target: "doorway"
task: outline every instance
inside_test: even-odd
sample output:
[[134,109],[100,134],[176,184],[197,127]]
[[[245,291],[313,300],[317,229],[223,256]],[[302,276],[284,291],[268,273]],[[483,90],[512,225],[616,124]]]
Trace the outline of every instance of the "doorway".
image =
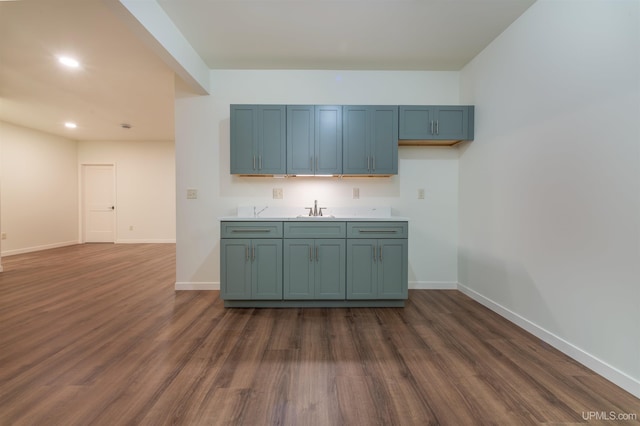
[[115,203],[116,198],[115,169],[115,164],[83,164],[81,170],[82,180],[82,216],[83,220],[82,233],[84,243],[114,243],[116,226]]

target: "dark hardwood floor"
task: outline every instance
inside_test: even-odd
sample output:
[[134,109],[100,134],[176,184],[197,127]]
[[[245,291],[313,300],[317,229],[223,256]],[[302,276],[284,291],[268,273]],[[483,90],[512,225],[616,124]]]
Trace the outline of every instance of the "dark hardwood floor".
[[640,401],[457,291],[411,291],[405,308],[311,309],[224,309],[218,291],[175,291],[175,246],[170,244],[104,245],[94,243],[2,258],[5,273],[0,274],[0,425],[18,425],[400,425],[640,424]]

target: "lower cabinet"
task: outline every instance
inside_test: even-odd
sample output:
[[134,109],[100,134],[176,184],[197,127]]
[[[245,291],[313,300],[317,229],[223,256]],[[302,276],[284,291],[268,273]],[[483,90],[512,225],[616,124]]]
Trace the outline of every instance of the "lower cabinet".
[[345,300],[346,264],[346,254],[345,250],[346,244],[344,239],[284,239],[284,293],[283,298],[287,300],[310,299]]
[[227,307],[322,307],[403,306],[408,294],[408,263],[407,222],[378,221],[374,222],[304,221],[279,222],[275,221],[222,221],[221,227],[220,257],[221,265],[221,296]]
[[407,263],[408,245],[406,239],[349,239],[347,243],[347,262],[349,266],[347,278],[347,299],[406,299],[408,295],[407,280]]
[[223,299],[246,300],[282,300],[282,239],[221,239],[221,295]]

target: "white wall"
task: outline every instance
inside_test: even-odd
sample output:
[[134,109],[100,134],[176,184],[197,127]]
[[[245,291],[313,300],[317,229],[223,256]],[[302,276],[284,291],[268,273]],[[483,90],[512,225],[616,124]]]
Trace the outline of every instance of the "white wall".
[[116,243],[156,243],[175,242],[175,153],[173,141],[80,141],[78,147],[78,164],[115,164],[116,172]]
[[504,314],[640,397],[640,130],[639,3],[635,1],[541,1],[536,3],[461,72],[461,101],[476,104],[476,140],[464,146],[460,155],[460,231],[459,278],[462,290]]
[[[366,206],[391,205],[394,214],[410,217],[409,254],[409,273],[410,287],[455,287],[457,283],[457,202],[458,151],[454,148],[401,147],[399,151],[399,176],[389,178],[303,179],[244,178],[229,175],[229,105],[235,103],[284,104],[457,104],[459,100],[459,74],[454,72],[266,71],[244,71],[220,70],[211,72],[211,95],[204,97],[184,97],[176,100],[177,224],[177,288],[219,288],[219,224],[216,217],[234,215],[238,205],[266,204],[303,207],[317,199],[322,206]],[[186,188],[196,188],[199,192],[198,200],[186,200]],[[273,187],[284,188],[284,200],[272,200]],[[351,200],[352,187],[360,187],[360,200]],[[417,188],[425,188],[426,200],[417,200]]]
[[9,255],[78,243],[77,210],[78,179],[77,174],[77,142],[75,141],[7,123],[0,122],[0,147],[2,151],[1,164],[0,212],[2,231],[8,236],[2,243],[2,255]]

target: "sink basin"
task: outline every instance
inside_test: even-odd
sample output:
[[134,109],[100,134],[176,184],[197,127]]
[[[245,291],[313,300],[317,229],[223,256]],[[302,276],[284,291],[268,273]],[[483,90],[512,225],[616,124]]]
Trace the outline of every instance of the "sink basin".
[[317,216],[299,215],[295,217],[297,218],[295,219],[308,220],[328,220],[335,219],[335,216],[333,215]]

